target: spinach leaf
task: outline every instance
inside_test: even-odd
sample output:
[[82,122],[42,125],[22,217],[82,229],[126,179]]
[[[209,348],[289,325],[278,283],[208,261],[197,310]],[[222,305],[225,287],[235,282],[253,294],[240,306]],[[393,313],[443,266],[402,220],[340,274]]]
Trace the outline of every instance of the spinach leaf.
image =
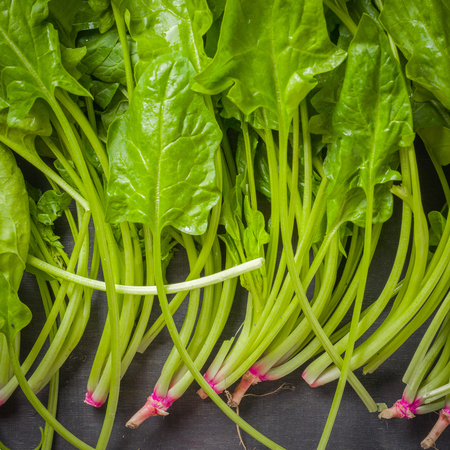
[[28,204],[28,195],[26,191],[22,173],[18,167],[14,157],[9,149],[0,143],[0,271],[13,290],[17,290],[20,284],[27,258],[30,236],[30,220]]
[[49,1],[49,15],[47,20],[52,23],[58,32],[60,43],[65,46],[71,48],[75,47],[75,40],[77,32],[73,25],[74,25],[77,15],[84,2],[83,0],[67,0],[63,2],[53,1]]
[[139,58],[139,62],[136,68],[135,76],[138,81],[149,64],[160,55],[170,52],[179,52],[189,60],[194,68],[199,71],[208,64],[209,60],[204,50],[203,37],[212,24],[213,19],[212,14],[208,7],[206,0],[187,0],[182,2],[174,0],[157,0],[150,2],[143,0],[125,0],[125,5],[129,12],[129,28],[132,38],[136,41]]
[[275,115],[282,113],[287,120],[301,101],[317,83],[314,75],[331,70],[342,62],[346,53],[334,46],[329,39],[323,12],[322,2],[317,0],[309,1],[299,1],[289,0],[281,3],[273,0],[260,1],[257,9],[252,0],[228,0],[224,14],[217,52],[212,62],[196,79],[195,89],[201,92],[213,95],[230,88],[227,95],[241,110],[245,115],[249,115],[260,107],[268,109]]
[[98,67],[103,63],[113,50],[118,42],[119,38],[117,31],[113,29],[103,34],[96,30],[89,31],[81,34],[77,41],[77,47],[86,47],[86,54],[81,62],[86,68],[86,73],[93,74]]
[[37,210],[36,219],[41,223],[45,225],[53,225],[55,220],[61,216],[63,211],[67,209],[72,199],[67,193],[58,193],[53,190],[48,190],[42,194],[38,200],[37,205]]
[[[364,204],[364,198],[376,185],[400,179],[400,174],[393,169],[397,166],[396,155],[399,148],[410,145],[414,139],[411,109],[406,86],[400,67],[393,54],[386,36],[377,24],[368,15],[363,15],[356,35],[349,48],[345,78],[340,97],[333,114],[333,130],[334,138],[327,155],[324,168],[329,181],[328,188],[328,213],[329,226],[333,225],[343,211],[347,220],[352,220],[359,224],[363,213],[360,209]],[[374,221],[385,221],[391,215],[392,201],[387,187],[379,187],[375,194]]]
[[74,78],[69,75],[62,65],[58,38],[58,34],[51,24],[44,20],[48,15],[48,0],[35,0],[24,2],[11,2],[7,0],[0,0],[0,52],[2,56],[0,63],[1,83],[3,92],[7,95],[3,100],[9,103],[8,125],[13,125],[19,123],[27,114],[37,98],[42,98],[52,102],[55,88],[59,86],[74,94],[90,96],[88,92],[77,83]]
[[106,83],[102,81],[96,80],[92,80],[91,92],[94,98],[94,100],[102,109],[106,109],[112,100],[119,87],[119,83]]
[[450,129],[446,127],[442,126],[428,126],[430,127],[425,127],[418,130],[419,135],[423,141],[428,151],[432,152],[436,158],[439,164],[444,166],[450,164]]
[[72,30],[75,34],[81,31],[98,29],[100,26],[100,21],[103,13],[99,12],[94,12],[87,1],[83,1],[81,6],[76,15],[72,26]]
[[450,163],[450,113],[445,109],[441,103],[436,100],[420,103],[414,101],[413,108],[413,116],[415,129],[423,141],[428,151],[432,153],[441,165],[446,165]]
[[21,302],[15,290],[11,286],[4,274],[0,271],[0,290],[2,294],[0,297],[0,333],[4,334],[8,342],[12,342],[19,331],[30,323],[32,316],[31,312],[27,306]]
[[190,89],[195,71],[189,61],[181,55],[168,54],[160,57],[150,65],[139,81],[127,112],[110,126],[108,134],[108,148],[111,172],[107,190],[107,220],[117,222],[126,220],[147,224],[153,232],[169,225],[189,234],[202,234],[206,229],[208,212],[220,197],[215,181],[214,155],[220,143],[221,133],[212,113],[206,108],[203,97]]
[[[123,50],[120,42],[117,42],[114,46],[111,51],[98,67],[91,74],[102,81],[110,83],[118,83],[126,85],[126,79],[125,66],[123,58]],[[134,41],[128,36],[128,42],[130,51],[132,66],[134,67],[138,60],[136,45]]]
[[450,13],[450,4],[445,0],[385,0],[380,20],[408,60],[406,67],[406,75],[420,86],[430,91],[446,108],[450,108],[450,34],[448,26],[448,17]]
[[225,8],[226,2],[226,0],[207,0],[208,6],[210,9],[213,15],[213,20],[216,21],[222,14]]
[[110,0],[88,0],[88,2],[94,12],[102,12],[109,8],[110,4]]
[[119,90],[115,94],[104,112],[102,113],[101,118],[102,123],[105,130],[108,131],[109,127],[114,121],[116,119],[124,114],[127,110],[129,106],[128,100],[126,96]]
[[62,45],[61,46],[61,61],[64,67],[71,76],[76,80],[80,80],[84,74],[85,68],[82,64],[80,65],[81,61],[85,55],[86,51],[86,47],[76,48],[68,48]]
[[52,133],[52,128],[50,124],[49,117],[47,110],[43,105],[38,102],[31,108],[29,113],[18,123],[14,126],[8,126],[8,110],[0,111],[0,141],[9,147],[14,148],[16,145],[22,148],[25,152],[36,153],[35,144],[36,136],[50,136]]

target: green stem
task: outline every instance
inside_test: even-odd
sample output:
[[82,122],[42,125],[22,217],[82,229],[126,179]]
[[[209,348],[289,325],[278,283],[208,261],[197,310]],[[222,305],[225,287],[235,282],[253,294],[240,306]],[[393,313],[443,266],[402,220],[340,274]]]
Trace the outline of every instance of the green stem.
[[323,0],[324,4],[331,10],[336,14],[336,15],[344,24],[352,34],[353,35],[355,35],[357,30],[357,26],[350,16],[343,11],[330,0]]
[[85,97],[86,109],[87,109],[88,117],[91,126],[95,133],[96,134],[98,134],[95,112],[93,104],[93,101],[91,97]]
[[363,258],[361,263],[362,267],[359,277],[358,291],[354,306],[348,342],[340,377],[328,418],[318,446],[318,450],[323,450],[326,448],[338,411],[342,398],[350,369],[350,364],[353,353],[354,346],[357,338],[357,331],[363,302],[367,279],[371,258],[372,230],[373,204],[373,189],[369,187],[369,191],[366,194],[366,215]]
[[[281,113],[279,116],[280,168],[279,193],[274,191],[274,187],[272,187],[272,193],[275,198],[280,198],[281,234],[286,257],[288,270],[291,275],[295,292],[302,308],[303,312],[310,323],[312,329],[321,342],[323,347],[333,360],[338,367],[342,368],[342,358],[335,350],[327,335],[326,335],[317,318],[314,314],[296,270],[296,266],[292,246],[291,237],[289,231],[289,218],[287,188],[287,148],[286,125]],[[376,404],[361,383],[351,371],[349,374],[349,381],[365,404],[370,411],[377,411]]]
[[[187,294],[190,290],[201,288],[222,282],[228,279],[237,277],[251,271],[261,268],[264,263],[264,258],[258,258],[222,271],[209,276],[193,279],[193,277],[188,281],[166,285],[166,291],[168,294],[181,293]],[[105,282],[103,282],[71,273],[50,264],[32,255],[27,255],[27,264],[43,271],[52,276],[87,287],[105,292],[107,288]],[[121,294],[142,295],[157,295],[157,290],[156,286],[131,286],[115,284],[116,292]],[[175,299],[170,303],[174,303]]]
[[[209,333],[201,350],[195,360],[196,367],[197,367],[199,371],[206,361],[224,328],[232,306],[237,283],[237,279],[231,279],[224,282],[224,286],[221,294],[220,303]],[[175,398],[179,398],[186,390],[192,382],[194,378],[190,372],[187,372],[169,390],[169,396]],[[231,259],[227,258],[226,266],[231,265]]]
[[219,114],[215,114],[216,119],[221,129],[222,133],[222,137],[223,153],[231,180],[235,180],[237,175],[236,170],[236,165],[226,131],[226,130],[223,126],[222,120]]
[[133,69],[132,67],[128,40],[126,32],[125,22],[123,17],[119,10],[114,1],[112,1],[111,4],[121,45],[123,53],[123,57],[125,69],[126,79],[127,88],[129,101],[131,100],[134,88],[134,84]]
[[[69,122],[63,111],[57,102],[51,97],[49,101],[53,111],[66,134],[73,161],[77,166],[79,172],[82,179],[85,184],[85,188],[91,205],[95,230],[98,237],[98,244],[107,290],[107,298],[111,327],[111,344],[112,364],[113,368],[111,382],[110,395],[105,418],[97,446],[98,450],[106,448],[111,433],[118,401],[120,385],[120,367],[119,352],[120,348],[119,335],[119,319],[117,299],[116,293],[114,287],[114,274],[112,261],[110,259],[106,233],[104,228],[105,220],[100,201],[94,187],[85,161],[75,135],[72,130]],[[89,139],[88,131],[96,136],[84,115],[79,111],[81,117],[80,121],[88,124],[87,131],[83,130]],[[67,102],[65,96],[56,90],[56,97],[62,99],[62,104],[66,104],[71,108],[73,101]]]
[[[64,93],[62,91],[56,90],[55,95],[57,99],[70,113],[82,130],[91,144],[98,158],[105,175],[106,179],[109,179],[109,164],[107,156],[103,147],[97,135],[92,128],[88,120],[76,103],[72,100]],[[67,136],[69,139],[69,145],[73,146],[75,143],[73,140],[75,136]],[[55,114],[62,119],[63,112],[54,110]],[[65,122],[70,126],[65,115],[63,121]],[[66,132],[68,131],[63,125]]]
[[305,98],[300,104],[300,108],[302,128],[304,152],[304,180],[303,203],[303,220],[305,225],[309,219],[311,209],[312,197],[312,180],[313,176],[312,165],[312,151],[311,138],[309,130],[309,121],[307,104],[307,100]]
[[[197,317],[200,298],[200,290],[196,290],[190,292],[189,303],[183,324],[179,334],[183,347],[186,347],[191,336]],[[170,387],[171,381],[180,360],[180,356],[175,346],[165,361],[164,366],[155,388],[158,396],[165,397]],[[185,236],[186,249],[190,266],[191,268],[194,266],[198,256],[192,237],[188,236]],[[208,273],[208,261],[209,257],[205,265],[205,274]]]
[[34,155],[26,149],[12,141],[8,140],[5,136],[0,136],[1,141],[15,152],[26,160],[40,171],[47,177],[52,180],[68,193],[69,195],[82,205],[85,210],[89,210],[89,203],[65,181],[45,164],[39,157]]
[[[129,346],[122,360],[122,367],[121,376],[123,376],[137,351],[147,326],[152,309],[154,299],[154,295],[145,295],[138,322]],[[146,284],[154,284],[153,252],[151,231],[147,225],[143,225],[144,235],[145,254],[146,266]]]
[[267,447],[274,450],[281,450],[282,447],[271,441],[248,424],[228,407],[214,391],[200,373],[181,342],[177,329],[170,311],[165,291],[161,266],[161,246],[160,241],[161,232],[156,225],[156,230],[154,242],[154,250],[155,280],[158,291],[158,295],[165,322],[173,342],[184,362],[188,367],[192,375],[201,387],[221,410],[242,429]]
[[244,139],[244,143],[246,158],[247,166],[248,182],[250,193],[251,206],[253,210],[257,210],[257,203],[256,188],[254,172],[252,150],[250,141],[250,137],[247,122],[243,121],[241,124]]
[[[298,108],[294,111],[293,122],[293,141],[292,148],[293,146],[292,164],[292,168],[290,188],[291,195],[289,208],[290,212],[290,221],[292,224],[291,228],[293,228],[295,214],[297,210],[296,200],[298,188],[299,164],[299,148],[300,144],[299,139],[299,131],[300,125],[299,120],[299,113]],[[304,233],[304,228],[306,223],[304,219],[303,214],[298,214],[301,219],[297,224],[300,236]],[[303,213],[303,207],[302,210]]]
[[277,199],[277,187],[279,183],[278,174],[278,165],[272,133],[268,124],[268,118],[264,109],[263,111],[264,117],[266,122],[265,137],[269,169],[269,175],[271,190],[271,198],[275,200],[271,202],[270,239],[267,250],[267,274],[268,286],[272,285],[272,282],[275,275],[275,270],[278,253],[280,229],[280,211],[279,202],[274,199]]
[[94,450],[93,448],[86,444],[74,435],[58,422],[53,415],[49,412],[32,391],[21,369],[14,346],[13,342],[9,342],[9,350],[11,363],[16,377],[22,390],[29,401],[41,417],[59,434],[68,442],[80,450]]

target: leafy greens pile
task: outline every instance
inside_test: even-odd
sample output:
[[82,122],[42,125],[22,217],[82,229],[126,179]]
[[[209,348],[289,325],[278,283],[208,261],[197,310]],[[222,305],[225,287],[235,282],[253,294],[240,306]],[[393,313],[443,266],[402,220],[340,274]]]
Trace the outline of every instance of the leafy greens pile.
[[[423,207],[414,142],[416,133],[423,139],[449,204],[450,192],[442,167],[450,162],[450,114],[448,48],[440,35],[448,9],[444,0],[349,0],[263,0],[224,0],[154,1],[124,0],[16,1],[0,0],[0,140],[2,223],[0,342],[0,404],[4,403],[19,385],[47,424],[40,448],[51,449],[53,430],[79,449],[92,449],[57,421],[58,371],[79,342],[88,323],[94,289],[106,291],[108,312],[88,381],[85,403],[98,407],[107,402],[105,418],[95,448],[102,449],[108,445],[118,404],[121,381],[137,352],[144,352],[166,325],[174,344],[151,396],[126,425],[134,429],[150,416],[162,415],[196,380],[201,398],[208,397],[241,428],[271,449],[282,448],[245,422],[233,411],[251,386],[262,381],[280,379],[310,361],[302,376],[312,387],[340,379],[318,449],[326,447],[347,382],[371,412],[380,409],[353,371],[364,365],[364,373],[373,372],[438,309],[406,373],[404,398],[380,416],[408,417],[442,408],[441,422],[448,420],[450,412],[448,325],[450,274],[450,221],[437,211],[426,217]],[[383,225],[392,216],[395,196],[400,199],[402,219],[396,254],[389,276],[378,298],[363,309],[367,281]],[[19,333],[32,320],[30,310],[18,299],[17,292],[24,268],[36,277],[47,319],[26,359],[19,364]],[[233,304],[238,278],[248,294],[245,318],[234,336],[222,336]],[[50,188],[44,192],[24,183],[9,148],[45,175]],[[185,283],[169,285],[166,278],[177,249],[187,256],[190,271]],[[54,231],[54,222],[64,215],[72,236],[69,254]],[[178,332],[173,315],[188,296],[182,328]],[[45,407],[35,395],[50,382],[49,406]],[[163,314],[150,324],[155,294]],[[218,396],[239,381],[227,404]],[[104,282],[96,280],[101,266]]]

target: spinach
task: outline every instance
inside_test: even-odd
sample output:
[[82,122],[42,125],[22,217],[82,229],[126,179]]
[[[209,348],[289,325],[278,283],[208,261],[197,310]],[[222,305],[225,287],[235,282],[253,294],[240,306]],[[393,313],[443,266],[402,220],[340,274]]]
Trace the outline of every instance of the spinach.
[[[9,341],[2,344],[2,368],[8,346],[16,378],[8,367],[1,372],[0,400],[5,401],[19,384],[42,416],[75,447],[90,448],[65,430],[52,416],[34,395],[51,379],[54,392],[58,370],[80,338],[88,320],[92,288],[107,288],[108,314],[87,385],[86,402],[98,407],[110,396],[97,448],[107,447],[118,402],[119,383],[137,351],[143,351],[166,324],[174,345],[147,404],[127,423],[134,428],[151,414],[167,414],[167,408],[184,393],[194,379],[228,416],[269,448],[280,448],[236,416],[216,395],[242,377],[231,399],[237,405],[251,384],[285,376],[316,355],[303,377],[314,386],[341,378],[319,448],[326,446],[347,378],[370,411],[377,406],[351,370],[366,362],[370,372],[392,353],[434,312],[448,279],[450,220],[442,215],[430,214],[431,232],[429,251],[427,222],[421,202],[419,177],[413,144],[415,132],[423,139],[449,200],[450,195],[441,166],[450,162],[447,5],[443,0],[361,0],[354,2],[323,0],[279,1],[221,0],[88,0],[71,0],[64,5],[43,0],[12,2],[0,0],[0,146],[6,166],[11,163],[8,146],[44,173],[53,188],[43,194],[30,188],[30,214],[3,202],[0,265],[0,287],[5,294],[0,324]],[[37,277],[48,320],[20,369],[13,343],[15,330],[24,327],[31,317],[15,294],[27,259],[27,228],[13,228],[21,219],[32,223],[30,269]],[[402,203],[402,225],[395,263],[382,293],[370,308],[362,310],[366,282],[383,223],[392,216],[394,194]],[[248,291],[246,316],[237,338],[227,339],[203,378],[199,373],[223,330],[233,302],[236,280],[222,280],[222,268],[265,258],[265,266],[240,276],[241,283]],[[188,293],[183,289],[167,304],[165,272],[177,249],[188,255],[190,269],[187,285],[203,271],[208,278],[200,307],[200,290],[192,290],[182,328],[178,333],[172,317]],[[436,353],[433,336],[443,342],[445,330],[438,334],[428,331],[406,374],[405,400],[414,401],[428,350]],[[75,245],[67,255],[52,225],[64,213]],[[355,350],[355,341],[374,324],[394,294],[398,293],[387,319]],[[146,331],[153,305],[154,283],[163,313]],[[26,383],[25,376],[49,337],[50,346]],[[412,256],[401,287],[397,286],[405,263],[413,225]],[[91,216],[95,242],[91,252],[87,239]],[[259,204],[270,201],[270,217],[264,217]],[[94,281],[101,261],[106,283]],[[353,304],[352,323],[342,324]],[[76,217],[67,207],[75,199]],[[2,192],[16,191],[5,182]],[[15,170],[1,179],[19,177]],[[433,323],[444,318],[444,306]]]

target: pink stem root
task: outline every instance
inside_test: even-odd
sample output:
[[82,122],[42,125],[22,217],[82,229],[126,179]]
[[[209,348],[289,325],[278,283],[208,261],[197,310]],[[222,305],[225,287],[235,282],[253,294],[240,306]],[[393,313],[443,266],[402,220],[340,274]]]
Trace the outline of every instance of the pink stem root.
[[237,407],[240,403],[243,397],[251,385],[255,385],[263,380],[257,375],[248,370],[243,376],[240,382],[233,392],[232,399],[228,402],[228,406],[233,407]]
[[147,401],[143,407],[139,411],[134,414],[130,420],[126,423],[126,427],[133,429],[135,429],[144,421],[148,418],[154,416],[159,415],[166,416],[168,415],[167,410],[173,403],[174,399],[169,399],[168,397],[162,398],[153,393],[152,395],[148,397]]
[[404,397],[399,400],[390,408],[384,410],[377,416],[381,419],[402,418],[410,419],[414,418],[418,407],[421,403],[421,399],[415,399],[412,403],[408,402]]
[[84,402],[97,408],[101,407],[104,403],[104,400],[98,401],[94,400],[92,393],[88,392],[85,394],[85,398]]
[[[218,394],[220,394],[223,392],[217,389],[215,384],[212,380],[208,378],[207,373],[204,376],[205,379],[213,390]],[[208,398],[208,394],[201,388],[197,391],[197,393],[200,397],[200,398],[204,400],[204,399]]]
[[444,407],[440,412],[439,418],[434,426],[428,435],[421,443],[421,447],[424,449],[428,449],[434,446],[435,443],[438,438],[450,423],[450,407]]

